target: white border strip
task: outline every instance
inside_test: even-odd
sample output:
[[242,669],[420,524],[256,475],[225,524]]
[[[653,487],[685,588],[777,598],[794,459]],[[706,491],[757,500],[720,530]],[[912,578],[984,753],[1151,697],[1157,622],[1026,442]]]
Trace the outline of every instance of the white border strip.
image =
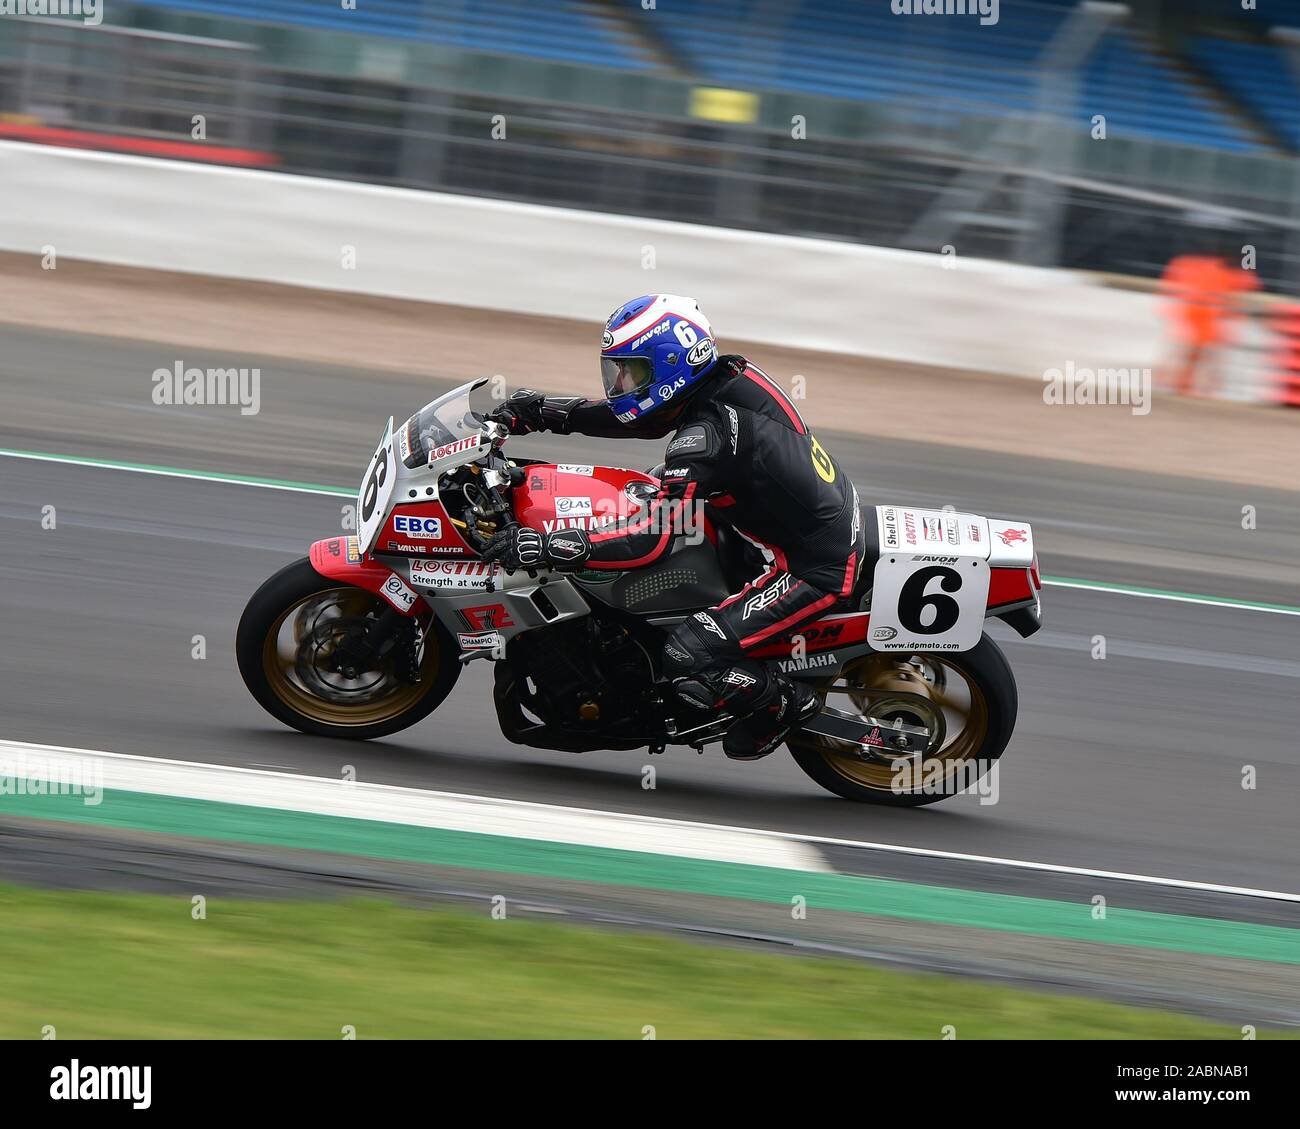
[[830,870],[819,851],[805,843],[750,830],[673,823],[646,816],[554,806],[265,770],[0,740],[0,778],[91,782],[97,795],[91,801],[101,802],[104,789],[318,814],[328,816],[475,833],[650,854],[760,865],[803,872]]
[[[373,783],[361,783],[233,766],[0,740],[0,769],[8,754],[84,764],[88,757],[104,760],[104,787],[348,817],[662,854],[815,871],[835,871],[812,846],[833,846],[1264,899],[1300,903],[1300,894],[1149,875],[731,825],[716,824]],[[784,853],[774,847],[778,841],[798,848]],[[282,792],[272,798],[270,783]],[[262,781],[262,788],[248,786],[251,781]]]

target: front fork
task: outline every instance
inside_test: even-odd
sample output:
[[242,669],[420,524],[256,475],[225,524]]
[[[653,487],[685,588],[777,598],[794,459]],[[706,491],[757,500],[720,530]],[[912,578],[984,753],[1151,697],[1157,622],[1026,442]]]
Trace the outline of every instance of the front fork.
[[339,671],[349,678],[357,677],[357,672],[374,669],[392,654],[394,672],[405,681],[412,684],[419,682],[424,643],[424,633],[417,616],[408,616],[387,605],[382,612],[370,622],[362,633],[351,634],[337,647],[335,652]]

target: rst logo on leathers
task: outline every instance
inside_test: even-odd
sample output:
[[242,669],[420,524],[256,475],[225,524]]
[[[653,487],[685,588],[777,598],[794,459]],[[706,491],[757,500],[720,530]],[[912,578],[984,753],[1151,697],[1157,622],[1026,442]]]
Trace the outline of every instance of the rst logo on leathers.
[[765,608],[778,600],[788,592],[794,578],[788,573],[782,573],[767,586],[754,596],[747,600],[743,607],[742,620],[747,620],[752,614]]

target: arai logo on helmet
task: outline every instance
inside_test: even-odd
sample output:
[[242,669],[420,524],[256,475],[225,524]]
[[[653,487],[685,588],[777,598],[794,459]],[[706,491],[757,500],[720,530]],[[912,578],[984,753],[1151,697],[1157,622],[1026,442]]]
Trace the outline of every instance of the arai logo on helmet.
[[603,332],[601,345],[602,350],[610,348],[614,342],[613,334],[607,329]]
[[711,339],[705,338],[698,342],[688,353],[686,360],[689,365],[696,366],[708,360],[714,354],[714,344]]

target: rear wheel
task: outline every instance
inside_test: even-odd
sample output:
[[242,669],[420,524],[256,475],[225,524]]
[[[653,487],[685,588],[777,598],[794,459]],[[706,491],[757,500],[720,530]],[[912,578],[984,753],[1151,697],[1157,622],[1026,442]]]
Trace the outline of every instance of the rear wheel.
[[[251,597],[238,626],[236,647],[239,670],[250,692],[271,715],[288,725],[312,735],[365,739],[384,736],[409,727],[428,715],[446,698],[460,673],[460,665],[446,632],[426,612],[414,617],[416,632],[384,654],[358,666],[340,653],[340,645],[363,636],[390,605],[372,593],[323,577],[304,558],[275,574]],[[412,683],[406,675],[411,669],[418,670],[419,680]]]
[[950,654],[873,653],[848,663],[840,675],[816,686],[827,704],[867,718],[925,728],[929,734],[925,750],[898,751],[882,747],[856,750],[825,737],[795,732],[787,743],[796,762],[814,781],[843,798],[882,805],[909,807],[931,803],[963,790],[984,776],[1005,750],[1017,720],[1018,696],[1012,672],[997,644],[985,634],[972,651]]

